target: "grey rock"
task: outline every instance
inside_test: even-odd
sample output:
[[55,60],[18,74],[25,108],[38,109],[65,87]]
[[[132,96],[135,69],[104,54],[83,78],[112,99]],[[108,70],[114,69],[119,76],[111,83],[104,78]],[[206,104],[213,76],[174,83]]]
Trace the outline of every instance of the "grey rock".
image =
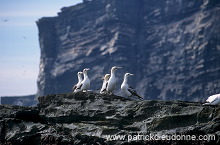
[[[205,106],[200,103],[195,102],[175,101],[146,100],[142,101],[113,95],[103,95],[92,92],[80,92],[78,93],[57,94],[39,97],[39,103],[37,107],[32,107],[1,105],[0,112],[0,144],[45,144],[75,144],[79,145],[84,144],[147,144],[151,143],[170,144],[190,143],[199,144],[218,144],[220,124],[220,106]],[[159,137],[163,135],[194,135],[197,137],[200,135],[213,135],[215,140],[140,140],[135,140],[128,142],[128,135],[153,135]],[[110,135],[126,135],[125,140],[111,140],[106,138]]]
[[0,97],[0,106],[1,104],[4,105],[2,104],[7,105],[12,105],[27,106],[36,106],[37,102],[36,95],[34,94],[35,95],[20,96],[4,96]]
[[[135,74],[134,78],[129,80],[131,85],[135,86],[137,91],[148,100],[176,100],[195,101],[200,102],[205,100],[210,95],[220,92],[220,30],[219,26],[220,22],[220,2],[216,0],[176,0],[172,1],[168,0],[159,1],[145,0],[92,0],[73,6],[62,8],[60,13],[55,17],[48,17],[42,18],[37,21],[37,25],[39,30],[39,39],[41,51],[40,70],[38,80],[38,89],[37,96],[52,94],[71,92],[71,88],[77,81],[77,72],[81,71],[85,68],[90,68],[89,76],[91,79],[91,88],[94,92],[101,88],[102,81],[97,79],[110,72],[111,67],[115,65],[123,67],[117,74],[119,78],[117,88],[119,88],[123,75],[127,72]],[[115,94],[122,95],[120,89],[117,89]]]

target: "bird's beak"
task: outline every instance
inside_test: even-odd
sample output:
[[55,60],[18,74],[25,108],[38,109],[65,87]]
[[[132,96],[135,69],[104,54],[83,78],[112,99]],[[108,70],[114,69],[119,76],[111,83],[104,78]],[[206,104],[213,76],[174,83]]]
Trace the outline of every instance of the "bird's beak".
[[99,78],[102,80],[104,80],[104,77]]
[[135,74],[130,74],[132,76]]
[[121,67],[115,67],[118,69],[123,68]]
[[87,68],[86,68],[87,71],[91,69]]

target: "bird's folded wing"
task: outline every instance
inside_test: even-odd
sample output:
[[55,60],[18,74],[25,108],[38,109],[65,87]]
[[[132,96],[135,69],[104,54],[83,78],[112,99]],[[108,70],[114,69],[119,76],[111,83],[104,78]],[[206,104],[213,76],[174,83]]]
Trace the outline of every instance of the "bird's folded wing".
[[216,95],[213,95],[209,97],[206,101],[206,102],[210,102],[210,103],[215,101],[217,99]]
[[132,95],[137,97],[142,100],[144,98],[142,97],[139,95],[138,95],[136,91],[133,87],[129,86],[128,90]]
[[75,89],[81,89],[81,88],[83,84],[82,83]]
[[132,87],[130,86],[129,85],[128,91],[132,94],[134,95],[137,94],[136,90]]
[[212,102],[209,102],[213,104],[218,104],[216,103],[220,100],[217,100],[220,98],[215,97],[214,101],[213,99]]

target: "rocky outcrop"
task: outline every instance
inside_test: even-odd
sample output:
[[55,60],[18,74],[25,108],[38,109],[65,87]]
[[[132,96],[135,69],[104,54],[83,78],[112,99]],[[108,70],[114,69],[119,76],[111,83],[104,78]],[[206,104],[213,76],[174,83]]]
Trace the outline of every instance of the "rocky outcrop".
[[[32,107],[10,106],[4,105],[0,106],[0,144],[56,144],[72,144],[76,145],[87,144],[125,144],[129,142],[131,144],[147,144],[152,143],[171,144],[189,143],[200,144],[219,144],[220,130],[220,107],[204,106],[200,103],[179,101],[146,101],[138,101],[113,95],[102,95],[91,92],[85,93],[81,92],[74,94],[74,93],[51,95],[39,97],[39,103],[37,107]],[[157,138],[152,138],[148,140],[142,138],[131,140],[130,136],[137,136],[138,134],[147,136],[148,135],[153,135],[159,137],[163,135],[194,135],[197,139],[195,140],[179,140],[175,139],[163,140],[153,140]],[[212,135],[211,139],[196,140],[202,135]],[[126,136],[122,139],[114,139],[115,135]],[[110,139],[109,135],[113,135]]]
[[4,97],[5,96],[0,97],[0,105],[3,104],[12,105],[27,106],[35,106],[37,103],[37,99],[36,101],[35,95],[30,95],[26,96],[12,96],[8,97],[10,96]]
[[[176,0],[172,1],[168,0],[159,1],[145,0],[91,0],[74,6],[62,8],[57,17],[43,18],[38,21],[39,37],[41,52],[40,71],[38,79],[38,91],[37,96],[60,93],[70,92],[72,87],[77,81],[77,72],[85,68],[90,68],[89,76],[91,79],[91,89],[95,91],[101,88],[102,81],[97,79],[110,72],[110,68],[115,65],[123,67],[117,74],[119,81],[119,86],[122,81],[122,77],[126,72],[135,73],[134,78],[129,81],[145,99],[203,101],[210,95],[220,92],[220,15],[220,1],[206,0]],[[120,91],[115,92],[120,95]]]

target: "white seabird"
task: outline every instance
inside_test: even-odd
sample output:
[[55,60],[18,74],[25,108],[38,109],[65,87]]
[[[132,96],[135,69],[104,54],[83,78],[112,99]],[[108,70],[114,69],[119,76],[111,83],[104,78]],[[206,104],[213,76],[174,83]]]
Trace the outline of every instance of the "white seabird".
[[106,94],[107,92],[107,88],[108,82],[110,75],[111,74],[106,74],[103,78],[102,77],[103,81],[102,87],[100,91],[101,94]]
[[122,84],[121,85],[121,90],[129,97],[135,96],[139,98],[139,99],[143,99],[144,98],[139,95],[137,93],[134,88],[130,87],[127,82],[128,81],[128,77],[134,75],[130,73],[126,73],[124,76],[124,79]]
[[86,67],[83,71],[83,74],[84,78],[82,82],[80,84],[78,88],[76,88],[77,92],[80,91],[87,91],[89,89],[90,85],[90,81],[87,73],[89,69],[87,68]]
[[77,84],[73,86],[72,90],[75,92],[77,92],[77,87],[78,89],[82,81],[82,75],[83,73],[82,72],[78,72],[77,74],[78,78],[78,83]]
[[218,105],[220,102],[220,94],[217,94],[209,96],[207,100],[205,101],[207,102],[202,105]]
[[117,80],[115,76],[115,72],[118,68],[122,68],[120,67],[115,66],[111,68],[111,74],[109,80],[108,79],[107,92],[109,94],[113,94],[113,92],[115,89]]

